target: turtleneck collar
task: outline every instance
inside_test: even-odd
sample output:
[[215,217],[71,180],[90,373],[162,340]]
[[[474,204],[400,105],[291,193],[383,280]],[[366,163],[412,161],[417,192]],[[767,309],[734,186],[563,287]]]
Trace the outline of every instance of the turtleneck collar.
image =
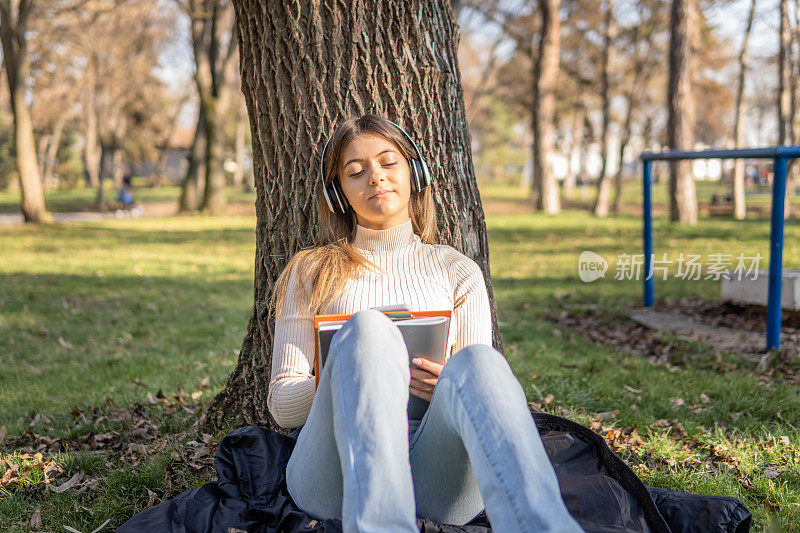
[[383,230],[374,230],[357,224],[356,233],[353,243],[353,245],[360,249],[373,252],[385,252],[394,250],[408,245],[415,241],[420,241],[419,237],[414,233],[411,219],[410,218],[404,222],[393,227]]

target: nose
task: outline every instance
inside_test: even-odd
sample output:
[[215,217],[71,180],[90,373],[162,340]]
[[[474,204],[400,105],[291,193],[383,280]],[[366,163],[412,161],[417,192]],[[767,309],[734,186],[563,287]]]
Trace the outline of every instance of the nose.
[[377,183],[382,180],[385,176],[384,170],[380,164],[377,164],[377,167],[373,165],[370,172],[369,177],[369,184],[373,184]]

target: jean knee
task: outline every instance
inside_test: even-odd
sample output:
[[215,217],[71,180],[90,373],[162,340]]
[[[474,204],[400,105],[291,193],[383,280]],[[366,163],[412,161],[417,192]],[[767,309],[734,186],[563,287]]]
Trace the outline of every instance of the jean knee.
[[472,344],[461,349],[448,360],[442,369],[441,376],[446,376],[455,382],[461,384],[471,380],[479,380],[497,386],[502,386],[510,380],[517,381],[506,358],[492,346],[484,344]]
[[[388,358],[397,359],[407,366],[408,357],[403,338],[399,329],[386,315],[373,309],[366,309],[354,313],[345,323],[332,339],[330,353],[336,352],[342,354],[346,353],[358,357],[363,357],[372,361],[382,361]],[[346,345],[347,349],[333,349],[335,343],[338,347]]]

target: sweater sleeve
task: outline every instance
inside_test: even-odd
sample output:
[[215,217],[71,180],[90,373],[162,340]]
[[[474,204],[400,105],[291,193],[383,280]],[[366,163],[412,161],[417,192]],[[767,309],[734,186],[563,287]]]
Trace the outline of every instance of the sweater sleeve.
[[311,373],[313,368],[315,351],[313,315],[301,313],[299,303],[298,281],[297,270],[293,269],[288,279],[282,312],[276,317],[271,372],[267,398],[267,407],[278,425],[285,428],[299,427],[304,424],[309,414],[315,393],[315,378]]
[[463,348],[472,344],[481,344],[492,345],[492,328],[490,306],[485,282],[482,271],[476,262],[452,248],[446,256],[454,286],[454,301],[453,316],[456,329],[453,350],[453,355]]

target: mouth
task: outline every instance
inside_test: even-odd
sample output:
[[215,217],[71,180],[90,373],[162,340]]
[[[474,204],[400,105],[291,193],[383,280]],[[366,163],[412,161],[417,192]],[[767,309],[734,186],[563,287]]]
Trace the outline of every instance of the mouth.
[[382,190],[370,197],[370,199],[377,198],[382,198],[394,191],[391,190]]

